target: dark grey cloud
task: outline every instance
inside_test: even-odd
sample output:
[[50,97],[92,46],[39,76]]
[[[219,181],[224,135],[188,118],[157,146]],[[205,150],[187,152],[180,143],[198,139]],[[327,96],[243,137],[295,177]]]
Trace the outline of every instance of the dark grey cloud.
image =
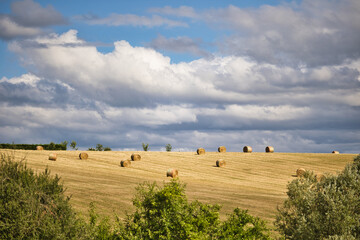
[[55,25],[60,25],[69,23],[65,17],[64,17],[50,5],[43,7],[39,4],[31,0],[26,0],[22,1],[16,1],[11,4],[11,10],[12,10],[10,14],[4,14],[0,15],[0,38],[6,40],[10,40],[16,38],[32,37],[43,33],[43,28]]
[[19,1],[11,3],[11,8],[12,12],[11,15],[16,22],[21,25],[27,27],[44,27],[48,26],[57,25],[67,24],[67,19],[51,5],[47,5],[46,7],[42,7],[39,3],[37,3],[32,0],[25,0],[23,1]]
[[96,15],[92,14],[87,14],[79,16],[75,16],[73,19],[83,21],[89,24],[94,25],[122,26],[135,26],[156,27],[160,26],[175,27],[188,27],[188,24],[184,22],[170,19],[158,15],[146,16],[141,16],[133,14],[122,14],[112,13],[107,17],[101,18]]
[[10,17],[6,15],[0,15],[0,38],[6,40],[10,40],[19,37],[31,37],[37,35],[41,33],[41,31],[39,28],[29,27],[22,26],[17,23]]
[[200,46],[204,44],[201,39],[194,39],[187,37],[185,37],[167,38],[161,35],[160,34],[157,38],[152,40],[152,41],[147,45],[157,50],[162,50],[179,53],[185,53],[190,54],[194,56],[198,56],[207,58],[212,56],[212,55]]

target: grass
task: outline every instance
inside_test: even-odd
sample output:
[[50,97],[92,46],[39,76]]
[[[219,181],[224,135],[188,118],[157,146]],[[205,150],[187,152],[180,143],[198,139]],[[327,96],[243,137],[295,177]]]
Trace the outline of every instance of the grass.
[[[346,164],[352,161],[356,154],[324,154],[302,153],[251,153],[229,152],[224,153],[208,152],[204,155],[198,155],[194,152],[135,152],[141,154],[141,161],[132,161],[130,168],[120,168],[120,161],[130,159],[132,152],[119,152],[115,151],[103,152],[86,151],[90,157],[86,160],[79,160],[79,151],[55,151],[57,155],[57,161],[49,161],[48,156],[52,151],[35,151],[15,150],[15,156],[19,161],[26,156],[27,166],[41,172],[48,166],[52,174],[59,174],[67,190],[67,194],[72,196],[71,201],[74,208],[86,216],[90,202],[94,202],[100,214],[111,216],[114,212],[121,217],[125,217],[126,212],[133,212],[132,199],[137,185],[145,181],[162,183],[170,180],[166,176],[167,169],[174,168],[179,169],[179,179],[187,184],[186,192],[189,200],[198,200],[202,202],[222,205],[221,216],[223,218],[237,207],[248,209],[250,214],[260,217],[272,223],[276,213],[276,207],[281,204],[286,197],[286,189],[287,183],[295,178],[296,169],[300,167],[319,173],[335,173],[342,170]],[[215,167],[218,159],[226,160],[226,166],[222,168]],[[0,152],[14,153],[14,150],[0,150]]]

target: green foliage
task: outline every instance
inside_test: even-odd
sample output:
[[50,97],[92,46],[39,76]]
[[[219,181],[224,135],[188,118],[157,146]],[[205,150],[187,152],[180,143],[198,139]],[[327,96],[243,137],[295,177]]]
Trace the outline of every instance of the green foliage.
[[68,141],[65,141],[61,142],[61,145],[63,145],[64,150],[67,150],[67,147]]
[[103,145],[101,144],[97,144],[96,147],[96,151],[103,151],[104,149],[103,150]]
[[127,239],[269,239],[264,222],[247,214],[247,212],[236,209],[227,221],[222,223],[219,218],[220,205],[215,205],[205,204],[195,201],[189,203],[185,194],[185,185],[181,184],[178,180],[171,180],[171,182],[167,183],[161,188],[154,183],[141,184],[137,189],[137,193],[133,201],[136,211],[127,217],[124,226],[120,227],[122,230],[119,235],[120,238]]
[[[37,145],[38,146],[42,146],[45,150],[66,150],[67,148],[67,142],[65,141],[60,144],[56,144],[53,142],[52,142],[49,144],[13,144],[15,143],[10,144],[4,143],[0,144],[0,149],[15,149],[32,150],[36,150]],[[66,146],[65,144],[66,142]]]
[[105,147],[104,150],[105,151],[111,151],[113,150],[109,147]]
[[221,230],[218,235],[218,239],[258,239],[265,240],[270,239],[265,223],[260,218],[254,217],[248,214],[247,210],[243,210],[236,208],[233,212],[228,218],[221,226]]
[[95,151],[97,150],[91,147],[87,149],[89,150],[87,151]]
[[171,144],[167,144],[166,146],[166,150],[167,152],[171,152],[172,148],[172,145]]
[[226,221],[221,222],[219,216],[220,206],[201,203],[197,201],[188,202],[185,192],[185,185],[174,179],[160,187],[155,183],[145,183],[139,185],[133,203],[136,208],[135,212],[127,216],[124,221],[116,217],[116,224],[112,225],[108,217],[100,218],[95,209],[95,205],[91,202],[89,213],[89,223],[78,217],[69,204],[69,198],[64,196],[64,189],[58,176],[51,177],[47,168],[44,173],[36,174],[22,162],[14,162],[13,158],[2,154],[0,172],[1,176],[0,209],[0,239],[269,239],[268,232],[263,221],[250,215],[245,211],[236,208]]
[[283,206],[279,208],[275,224],[286,239],[359,239],[360,235],[360,155],[355,158],[353,163],[346,166],[344,170],[336,176],[328,176],[324,179],[318,182],[312,172],[306,172],[305,177],[292,181],[288,186],[288,199],[284,202]]
[[70,144],[70,147],[75,150],[78,150],[77,146],[76,148],[77,145],[76,141],[72,141]]
[[32,170],[27,168],[23,161],[19,162],[15,162],[13,156],[1,154],[1,161],[0,176],[1,180],[0,203],[0,239],[86,239],[86,225],[76,216],[69,203],[69,199],[64,196],[64,187],[59,183],[60,179],[58,176],[52,177],[48,169],[38,175]]
[[144,151],[148,151],[149,146],[148,142],[147,144],[143,143],[142,143],[142,146]]

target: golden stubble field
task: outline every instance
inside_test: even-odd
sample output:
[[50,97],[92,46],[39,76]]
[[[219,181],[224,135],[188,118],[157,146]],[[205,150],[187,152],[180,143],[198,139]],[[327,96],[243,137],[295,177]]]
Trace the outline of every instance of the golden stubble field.
[[[74,208],[86,216],[90,202],[94,202],[97,210],[101,215],[112,216],[114,212],[121,217],[125,217],[126,212],[131,213],[134,209],[132,205],[132,199],[139,183],[156,181],[160,184],[171,180],[165,176],[168,168],[175,168],[179,170],[179,177],[182,182],[187,184],[186,191],[189,200],[198,200],[202,202],[222,205],[221,215],[222,219],[235,208],[248,209],[250,214],[263,218],[271,225],[276,213],[276,207],[281,204],[286,197],[287,183],[295,178],[296,169],[302,167],[308,170],[312,170],[316,173],[335,173],[341,171],[347,163],[352,162],[356,154],[268,153],[261,153],[255,152],[251,153],[231,152],[222,153],[214,152],[208,152],[204,155],[198,155],[194,152],[157,152],[147,151],[130,152],[116,151],[102,152],[86,151],[90,157],[86,160],[79,160],[79,153],[85,151],[50,151],[0,150],[4,153],[13,154],[18,161],[26,156],[27,166],[41,172],[48,166],[52,174],[59,174],[66,189],[66,195],[71,195],[71,201]],[[131,161],[131,168],[120,167],[120,161],[130,159],[131,153],[137,153],[141,155],[141,161]],[[222,168],[216,167],[216,162],[219,158],[226,161],[226,166]],[[53,152],[57,154],[57,161],[48,160],[49,154]]]

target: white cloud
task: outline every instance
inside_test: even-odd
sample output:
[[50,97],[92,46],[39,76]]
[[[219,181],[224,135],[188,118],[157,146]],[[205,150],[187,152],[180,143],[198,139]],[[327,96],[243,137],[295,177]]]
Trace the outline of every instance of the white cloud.
[[40,80],[40,78],[33,74],[29,73],[27,74],[23,74],[22,76],[18,77],[16,77],[9,79],[5,77],[4,76],[1,80],[0,78],[0,83],[3,82],[8,82],[12,84],[16,84],[23,83],[29,85],[33,87],[37,86],[36,85]]

